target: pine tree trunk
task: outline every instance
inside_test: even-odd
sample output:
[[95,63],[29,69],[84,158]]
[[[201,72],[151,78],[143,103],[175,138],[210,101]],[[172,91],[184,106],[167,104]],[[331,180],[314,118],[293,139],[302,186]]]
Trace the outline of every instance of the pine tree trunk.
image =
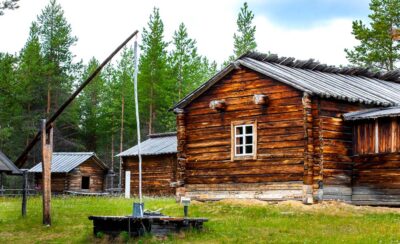
[[50,84],[48,84],[47,99],[47,104],[46,113],[48,117],[50,116],[51,102],[51,93]]
[[153,102],[154,98],[153,100],[154,93],[153,90],[153,86],[151,86],[150,91],[150,97],[149,114],[149,134],[152,134],[153,130]]
[[[121,107],[121,120],[120,137],[120,147],[119,152],[122,153],[123,149],[123,142],[124,124],[124,96],[122,96]],[[119,161],[120,175],[120,179],[122,175],[122,157],[119,157]]]

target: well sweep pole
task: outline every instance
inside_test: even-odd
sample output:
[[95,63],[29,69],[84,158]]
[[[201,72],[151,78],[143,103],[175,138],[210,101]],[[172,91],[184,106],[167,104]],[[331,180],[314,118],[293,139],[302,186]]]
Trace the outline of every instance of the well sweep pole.
[[136,120],[137,128],[138,153],[139,163],[138,168],[139,174],[139,198],[141,204],[142,202],[142,167],[141,146],[140,125],[139,113],[138,92],[137,80],[138,70],[138,62],[137,41],[137,37],[134,43],[134,83],[135,103]]

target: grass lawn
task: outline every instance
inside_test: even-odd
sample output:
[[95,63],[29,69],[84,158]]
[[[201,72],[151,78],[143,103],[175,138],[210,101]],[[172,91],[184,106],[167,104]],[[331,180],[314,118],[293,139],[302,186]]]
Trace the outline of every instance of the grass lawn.
[[[227,201],[204,203],[195,203],[191,205],[189,211],[191,217],[208,217],[209,221],[202,232],[193,231],[169,236],[163,239],[149,236],[139,239],[132,239],[128,242],[153,243],[161,242],[169,243],[310,243],[400,243],[400,209],[357,207],[339,203],[327,203],[311,206],[307,206],[294,202],[285,202],[278,204],[271,204],[255,201],[231,201]],[[89,242],[106,243],[110,241],[107,237],[97,238],[92,235],[92,222],[87,219],[88,215],[126,215],[132,212],[132,200],[117,198],[93,197],[52,197],[52,227],[45,227],[41,226],[41,199],[37,197],[28,199],[28,216],[24,219],[20,216],[21,198],[0,198],[0,243],[85,243]],[[162,208],[162,212],[169,215],[182,216],[182,207],[175,203],[174,199],[165,198],[153,199],[145,199],[146,209],[156,210]],[[112,242],[126,242],[125,238],[121,236]]]

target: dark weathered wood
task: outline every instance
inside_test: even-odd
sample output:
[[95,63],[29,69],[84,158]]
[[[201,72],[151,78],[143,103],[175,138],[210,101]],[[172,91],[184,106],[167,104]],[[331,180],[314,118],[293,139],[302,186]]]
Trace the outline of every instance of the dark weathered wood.
[[22,190],[23,188],[22,195],[22,216],[25,217],[26,217],[27,202],[28,186],[28,174],[27,170],[23,170],[23,183]]
[[51,167],[53,148],[53,130],[52,126],[47,134],[46,125],[46,120],[42,120],[42,137],[41,135],[42,140],[42,170],[43,194],[42,192],[43,198],[43,224],[49,226],[51,225]]
[[203,226],[203,223],[209,220],[205,218],[195,218],[171,217],[162,215],[156,216],[145,216],[142,218],[137,218],[130,216],[89,216],[88,218],[93,221],[93,234],[96,235],[100,232],[112,236],[118,236],[122,232],[127,232],[129,236],[134,237],[150,234],[157,236],[165,236],[174,233],[178,233],[182,231],[191,229],[202,230]]

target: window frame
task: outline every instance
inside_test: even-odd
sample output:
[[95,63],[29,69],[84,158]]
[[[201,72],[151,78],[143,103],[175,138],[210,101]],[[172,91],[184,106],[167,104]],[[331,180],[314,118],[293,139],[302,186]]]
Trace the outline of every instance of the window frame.
[[[245,121],[235,121],[231,122],[231,161],[237,160],[256,159],[257,159],[257,121],[255,120],[247,120]],[[246,126],[250,126],[251,125],[253,129],[252,134],[251,134],[253,138],[252,147],[252,153],[245,153],[245,149],[247,144],[245,142],[246,133],[245,130]],[[244,154],[241,154],[237,155],[236,152],[237,145],[236,144],[236,138],[238,137],[236,134],[236,128],[238,127],[240,126],[244,129],[243,132],[242,136],[238,136],[243,138],[243,142],[242,147],[243,145]]]

